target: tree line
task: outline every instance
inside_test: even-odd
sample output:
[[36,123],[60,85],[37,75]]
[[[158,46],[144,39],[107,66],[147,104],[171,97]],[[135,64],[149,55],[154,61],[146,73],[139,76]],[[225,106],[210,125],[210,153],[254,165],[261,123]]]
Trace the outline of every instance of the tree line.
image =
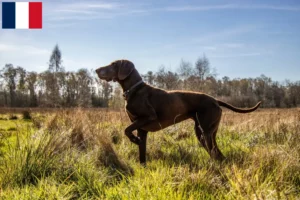
[[[50,55],[48,70],[40,73],[27,71],[22,67],[11,64],[6,64],[0,71],[0,107],[106,107],[111,107],[116,108],[121,107],[125,104],[122,95],[122,90],[118,84],[110,84],[105,81],[99,80],[95,72],[84,68],[75,72],[69,71],[65,71],[62,62],[62,53],[57,44]],[[194,64],[183,60],[182,59],[176,72],[168,70],[163,66],[159,67],[158,72],[149,71],[145,74],[142,74],[144,81],[151,85],[169,90],[188,90],[206,93],[230,103],[236,106],[245,107],[253,106],[258,101],[263,101],[263,107],[275,107],[279,108],[290,107],[296,107],[300,105],[300,81],[290,81],[286,80],[283,84],[263,75],[256,78],[239,78],[231,79],[226,76],[218,80],[215,68],[211,67],[209,60],[205,55],[198,58]]]

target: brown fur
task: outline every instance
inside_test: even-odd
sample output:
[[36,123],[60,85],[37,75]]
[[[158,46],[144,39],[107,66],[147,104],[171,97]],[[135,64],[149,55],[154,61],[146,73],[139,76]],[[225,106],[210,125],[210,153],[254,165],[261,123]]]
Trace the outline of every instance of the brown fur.
[[[255,110],[259,107],[260,102],[252,108],[248,109],[240,109],[205,94],[199,92],[181,91],[168,91],[153,87],[145,83],[142,83],[131,91],[129,93],[127,97],[126,111],[132,123],[125,129],[125,133],[133,143],[139,145],[140,157],[140,162],[144,164],[146,163],[146,147],[147,133],[157,131],[187,119],[192,119],[195,123],[194,130],[199,141],[213,159],[219,160],[223,160],[224,156],[219,149],[216,142],[216,135],[221,118],[222,112],[221,105],[236,112],[243,113],[247,113]],[[96,71],[100,79],[103,79],[109,81],[113,80],[119,82],[119,83],[125,92],[142,79],[140,75],[135,68],[132,62],[125,60],[117,60],[109,65],[98,69]],[[137,137],[132,133],[135,129],[139,132]]]

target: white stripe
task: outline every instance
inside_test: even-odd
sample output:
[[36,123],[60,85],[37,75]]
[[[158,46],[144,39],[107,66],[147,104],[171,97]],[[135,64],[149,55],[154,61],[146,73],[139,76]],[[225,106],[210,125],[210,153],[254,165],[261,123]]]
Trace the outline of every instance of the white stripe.
[[16,12],[15,10],[16,16],[16,29],[29,29],[29,3],[27,2],[16,2]]

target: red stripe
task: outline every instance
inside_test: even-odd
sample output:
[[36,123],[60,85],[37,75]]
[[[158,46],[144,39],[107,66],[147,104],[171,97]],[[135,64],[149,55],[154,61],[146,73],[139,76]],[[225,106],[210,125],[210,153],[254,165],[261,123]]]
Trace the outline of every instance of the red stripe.
[[29,2],[29,28],[32,29],[41,29],[42,27],[42,2]]

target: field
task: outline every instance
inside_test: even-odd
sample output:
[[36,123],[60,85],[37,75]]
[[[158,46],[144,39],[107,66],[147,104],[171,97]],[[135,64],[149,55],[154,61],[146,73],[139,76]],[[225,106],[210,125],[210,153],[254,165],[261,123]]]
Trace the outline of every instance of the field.
[[138,149],[136,145],[132,144],[123,133],[124,128],[129,124],[126,114],[122,111],[77,109],[59,110],[31,110],[27,119],[23,119],[22,110],[3,110],[0,115],[0,199],[170,199],[174,200],[179,199],[300,199],[300,109],[262,109],[250,114],[239,114],[224,110],[221,124],[217,137],[217,141],[221,150],[227,159],[221,163],[210,160],[209,156],[199,144],[193,131],[192,121],[187,121],[158,132],[149,134],[147,149],[147,167],[140,166],[138,159]]

